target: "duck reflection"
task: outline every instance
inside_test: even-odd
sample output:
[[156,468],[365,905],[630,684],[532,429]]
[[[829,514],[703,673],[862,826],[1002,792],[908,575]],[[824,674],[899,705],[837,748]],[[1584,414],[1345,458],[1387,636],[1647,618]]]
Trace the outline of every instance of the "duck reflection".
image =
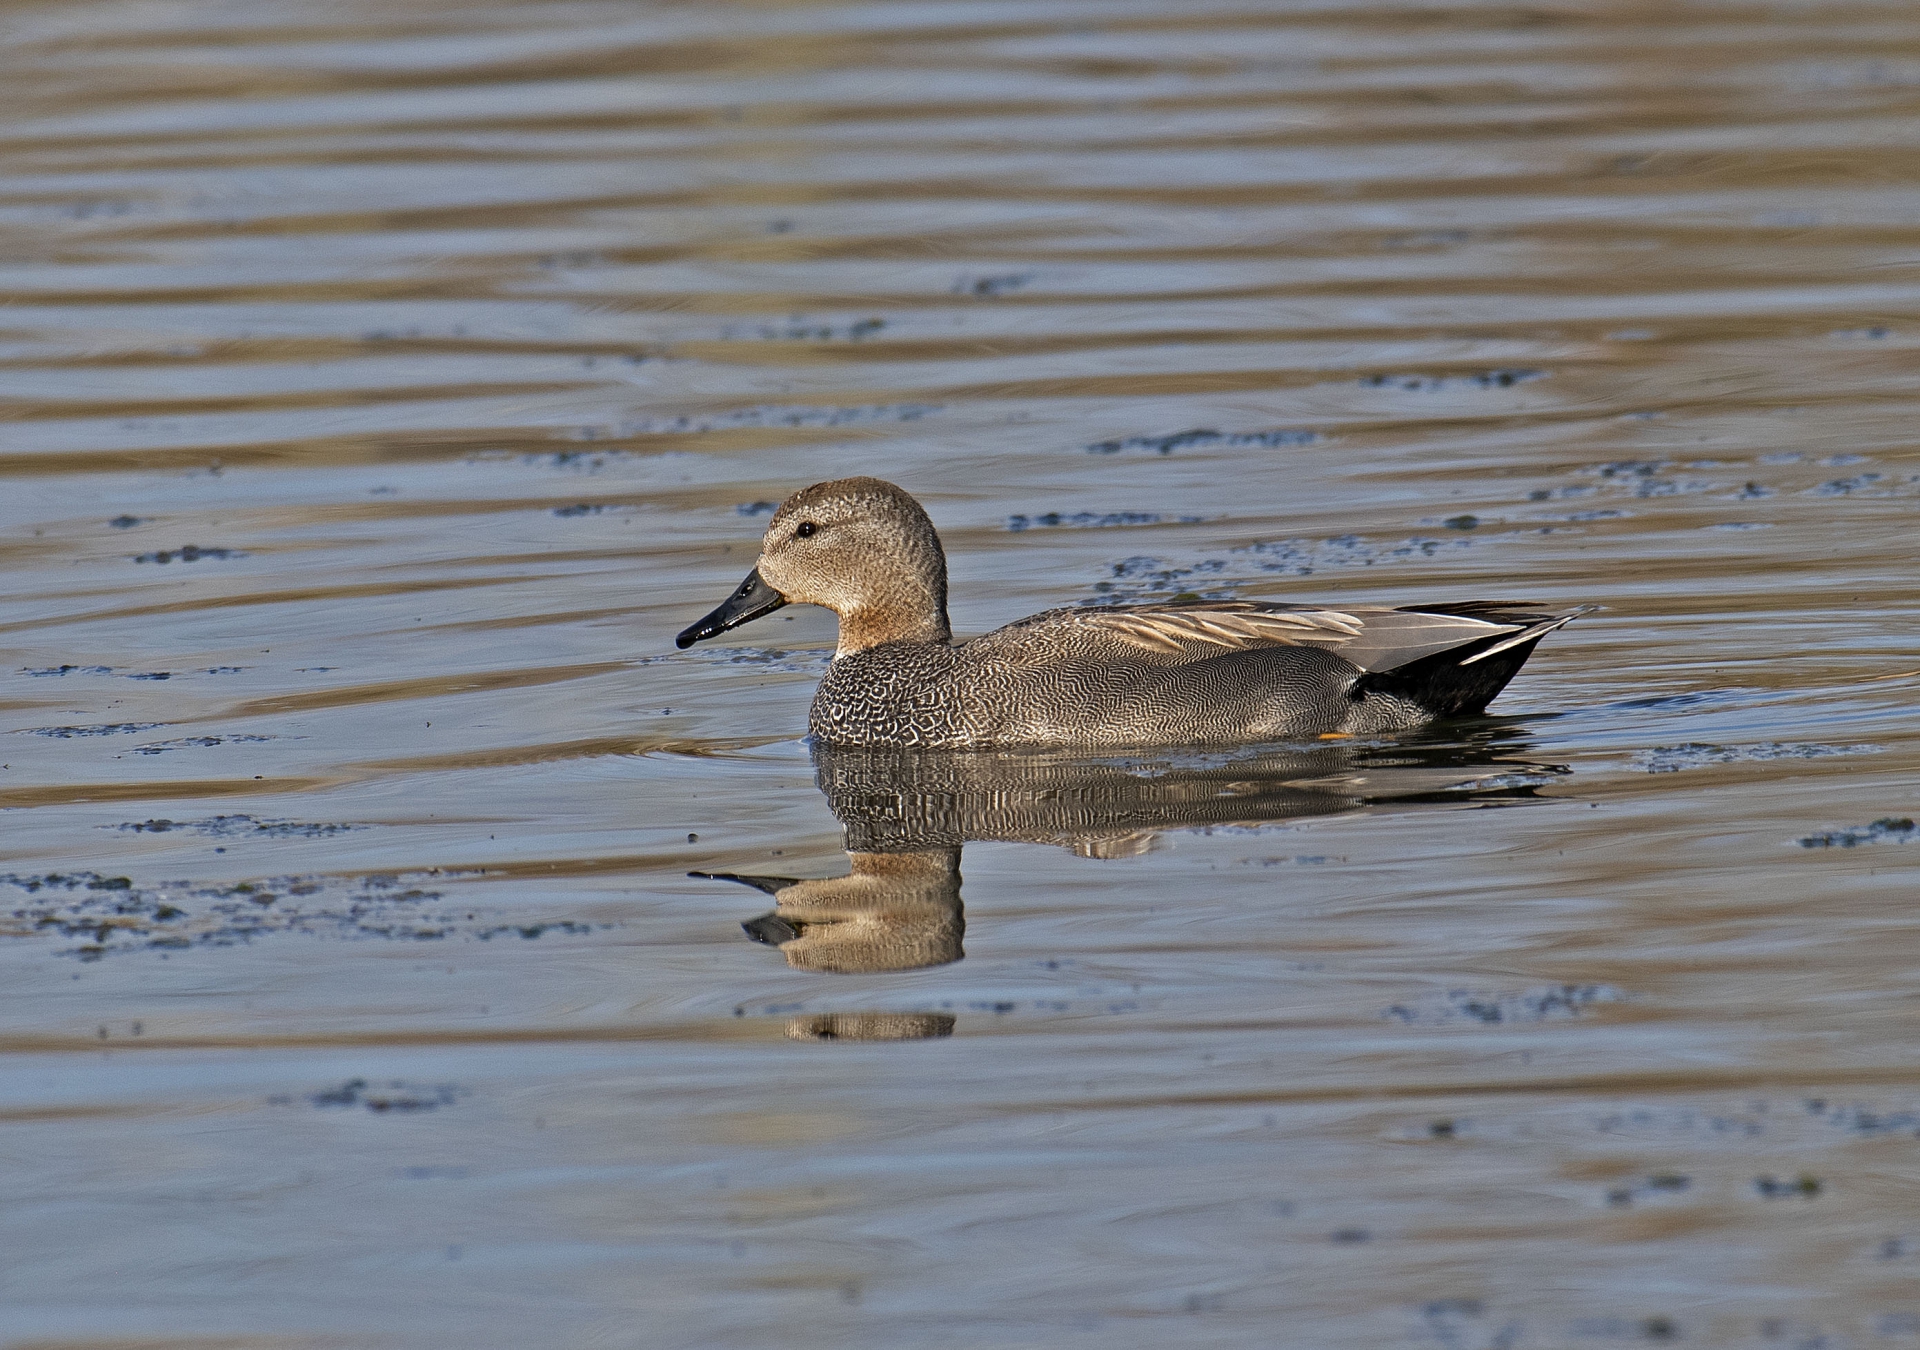
[[957,1020],[953,1015],[942,1013],[908,1013],[864,1012],[808,1015],[794,1018],[785,1025],[785,1036],[790,1039],[807,1041],[860,1040],[867,1041],[892,1041],[933,1039],[951,1035]]
[[851,872],[844,876],[812,880],[697,872],[693,876],[740,882],[775,896],[777,909],[741,925],[753,940],[779,947],[792,968],[829,973],[866,973],[910,970],[948,964],[961,959],[964,924],[960,894],[959,847],[914,851],[850,851]]
[[[964,931],[960,865],[962,845],[972,841],[1018,841],[1062,845],[1085,857],[1116,858],[1142,854],[1165,831],[1220,825],[1252,826],[1394,806],[1527,797],[1568,769],[1527,759],[1525,739],[1512,728],[1488,727],[1471,740],[1260,749],[1214,754],[1170,752],[1121,757],[1078,754],[814,747],[816,782],[844,827],[851,870],[842,876],[814,880],[699,872],[694,875],[746,884],[774,896],[776,909],[742,924],[752,939],[777,947],[794,969],[831,973],[895,972],[941,966],[962,959]],[[787,1030],[796,1039],[903,1039],[946,1034],[931,1014],[849,1014],[797,1019]]]

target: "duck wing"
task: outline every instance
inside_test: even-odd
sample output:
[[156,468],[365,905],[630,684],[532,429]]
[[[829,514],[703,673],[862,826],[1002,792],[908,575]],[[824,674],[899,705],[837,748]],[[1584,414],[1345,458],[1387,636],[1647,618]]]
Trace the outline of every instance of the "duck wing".
[[1525,602],[1473,601],[1447,605],[1398,608],[1363,606],[1340,608],[1224,600],[1056,610],[1038,614],[1000,631],[1005,633],[1045,626],[1074,632],[1083,639],[1151,655],[1172,665],[1201,660],[1228,652],[1274,646],[1312,646],[1335,653],[1366,672],[1385,672],[1437,654],[1478,646],[1457,663],[1467,665],[1539,638],[1573,620],[1585,607],[1557,615]]
[[1585,605],[1559,614],[1526,602],[1470,601],[1453,604],[1356,611],[1365,618],[1363,630],[1349,645],[1337,649],[1340,655],[1371,674],[1391,671],[1442,653],[1459,653],[1453,665],[1470,665],[1533,642],[1597,607]]

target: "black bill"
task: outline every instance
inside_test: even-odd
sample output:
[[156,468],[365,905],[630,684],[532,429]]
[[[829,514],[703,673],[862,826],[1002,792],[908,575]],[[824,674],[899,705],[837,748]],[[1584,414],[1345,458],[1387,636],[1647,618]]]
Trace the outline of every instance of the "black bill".
[[746,875],[726,873],[712,873],[700,871],[690,871],[687,875],[692,878],[720,880],[739,883],[771,895],[777,895],[779,891],[798,883],[798,878]]
[[776,913],[770,913],[742,923],[741,927],[750,939],[758,943],[777,947],[794,940],[800,935],[799,930]]
[[683,630],[676,638],[677,648],[684,649],[698,641],[710,638],[781,608],[787,603],[786,598],[764,582],[756,569],[748,575],[739,588],[718,607],[696,623]]

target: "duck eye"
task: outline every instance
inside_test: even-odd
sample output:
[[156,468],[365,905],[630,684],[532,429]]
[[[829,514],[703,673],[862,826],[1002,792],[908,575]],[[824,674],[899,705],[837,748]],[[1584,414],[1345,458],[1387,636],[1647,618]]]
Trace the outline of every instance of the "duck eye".
[[795,532],[797,538],[809,538],[817,532],[818,526],[813,522],[807,521],[798,525]]

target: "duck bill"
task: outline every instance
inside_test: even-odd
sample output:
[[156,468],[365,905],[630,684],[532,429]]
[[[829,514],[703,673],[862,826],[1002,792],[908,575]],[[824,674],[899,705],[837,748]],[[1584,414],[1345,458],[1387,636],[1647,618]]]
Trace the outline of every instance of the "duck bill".
[[766,583],[756,569],[750,573],[739,587],[716,609],[677,635],[676,644],[679,649],[686,649],[696,642],[710,638],[777,610],[788,603],[785,597]]

